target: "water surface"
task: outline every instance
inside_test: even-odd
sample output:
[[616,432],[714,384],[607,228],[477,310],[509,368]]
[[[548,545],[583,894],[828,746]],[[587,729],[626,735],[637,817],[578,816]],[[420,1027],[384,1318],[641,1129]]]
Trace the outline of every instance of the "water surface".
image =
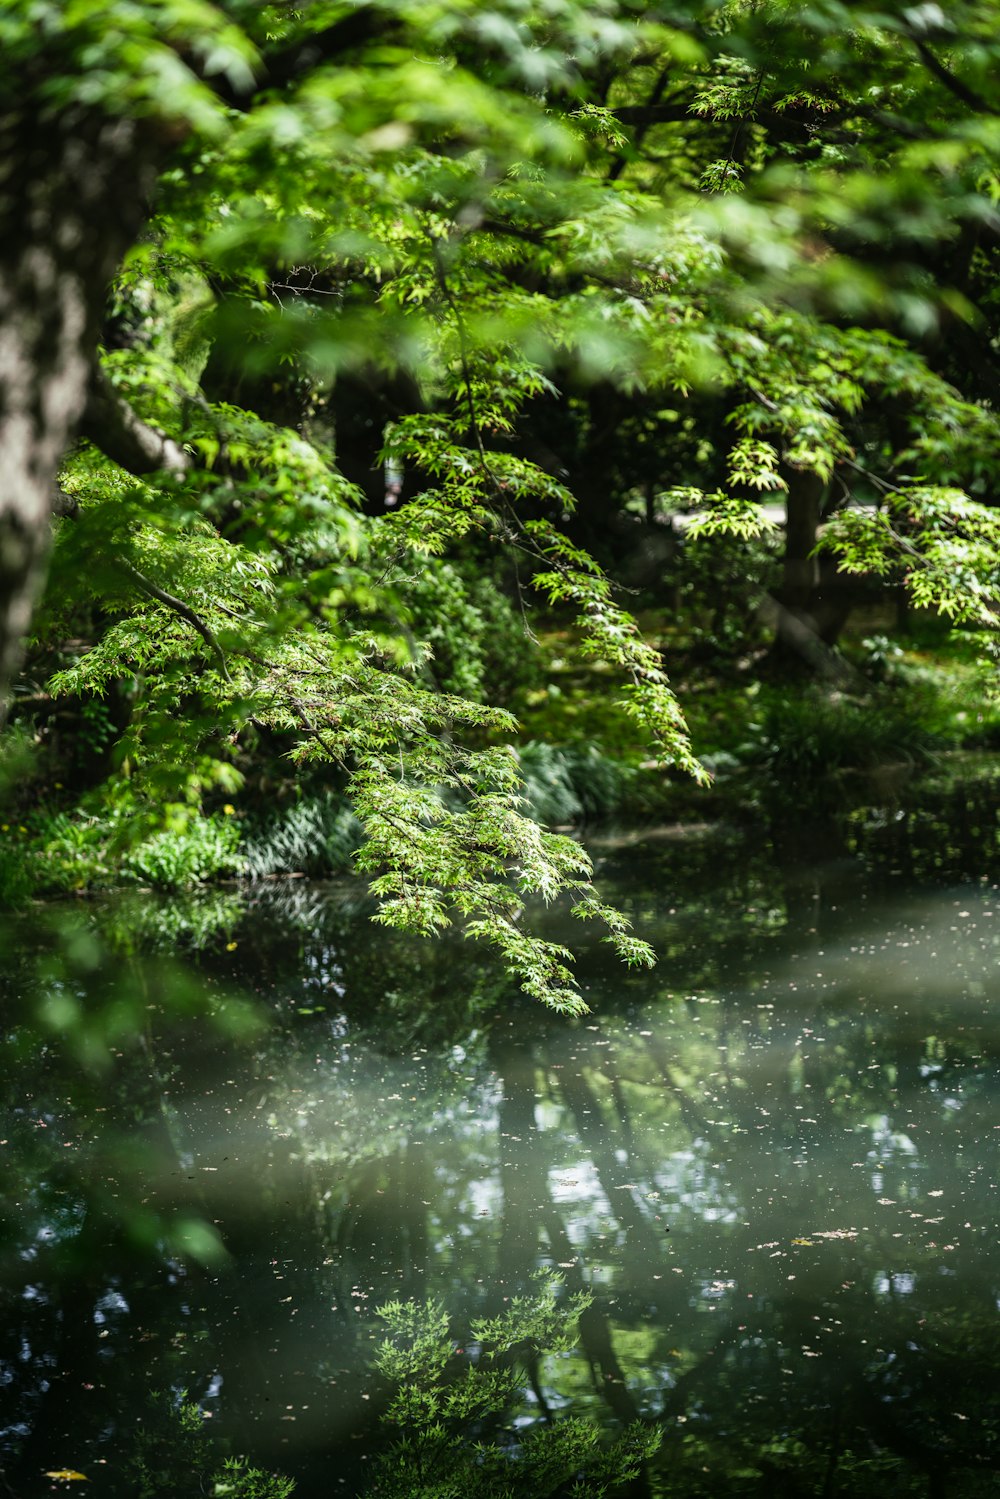
[[[902,865],[846,852],[811,860],[826,839],[803,828],[794,850],[734,843],[716,830],[604,841],[602,880],[662,954],[652,974],[625,974],[585,930],[573,933],[592,1014],[575,1023],[541,1014],[465,943],[407,943],[373,927],[357,886],[294,884],[235,901],[202,951],[185,1021],[164,964],[56,975],[61,1004],[83,1000],[102,1016],[104,1059],[92,1037],[68,1067],[38,1023],[10,1031],[22,1088],[5,1128],[5,1300],[0,1395],[14,1493],[47,1468],[83,1471],[94,1493],[128,1493],[121,1455],[152,1420],[150,1395],[188,1390],[218,1445],[297,1476],[301,1496],[363,1492],[380,1445],[384,1391],[371,1367],[381,1302],[435,1296],[448,1309],[459,1348],[471,1316],[500,1309],[545,1265],[593,1296],[575,1355],[542,1361],[527,1391],[520,1424],[582,1413],[611,1431],[639,1418],[663,1431],[662,1451],[635,1491],[661,1495],[994,1493],[1000,1464],[997,1202],[1000,891],[990,881],[917,881]],[[239,995],[252,997],[266,1022],[247,1036]],[[538,916],[553,936],[567,936],[568,920],[558,910]],[[214,1026],[198,1014],[198,984],[213,994]]]

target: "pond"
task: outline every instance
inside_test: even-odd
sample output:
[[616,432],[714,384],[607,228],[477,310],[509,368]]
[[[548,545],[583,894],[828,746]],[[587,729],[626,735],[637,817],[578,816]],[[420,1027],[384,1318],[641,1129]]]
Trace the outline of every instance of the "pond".
[[[11,1493],[60,1491],[83,1474],[95,1495],[169,1492],[136,1472],[135,1454],[186,1393],[214,1447],[294,1477],[301,1497],[373,1493],[371,1473],[385,1444],[385,1384],[373,1366],[385,1301],[435,1298],[450,1316],[455,1366],[476,1356],[468,1325],[529,1291],[541,1266],[590,1296],[575,1349],[533,1360],[505,1439],[572,1413],[611,1433],[639,1420],[662,1436],[631,1494],[994,1494],[1000,1469],[997,1152],[1000,1135],[1000,1012],[994,996],[1000,936],[995,833],[988,829],[974,881],[964,867],[916,876],[902,833],[801,826],[792,840],[694,827],[592,840],[602,883],[661,954],[652,973],[626,973],[583,929],[572,932],[591,1014],[573,1022],[540,1013],[467,944],[407,942],[374,926],[357,885],[295,882],[178,905],[143,897],[48,925],[41,917],[8,963],[4,1153],[0,1422]],[[186,967],[129,951],[124,935],[143,925],[154,940],[198,949]],[[537,913],[549,935],[569,935],[563,912]]]

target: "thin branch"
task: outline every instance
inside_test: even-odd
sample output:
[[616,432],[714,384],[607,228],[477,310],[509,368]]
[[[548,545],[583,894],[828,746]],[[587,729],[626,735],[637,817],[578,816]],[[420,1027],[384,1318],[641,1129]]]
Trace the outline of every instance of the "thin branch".
[[217,638],[206,622],[184,601],[160,588],[125,559],[117,558],[117,565],[150,597],[161,603],[192,626],[205,642],[214,656],[221,676],[228,682],[233,682],[228,670],[225,655]]
[[753,96],[748,110],[738,118],[727,156],[727,166],[737,167],[736,151],[748,119],[755,116],[757,104],[766,75],[762,68],[758,75],[757,81]]
[[470,428],[478,453],[483,470],[498,498],[503,499],[503,490],[489,465],[478,416],[472,382],[469,350],[464,321],[448,281],[440,251],[439,240],[431,234],[431,243],[436,275],[443,296],[454,319],[459,341],[459,351],[463,382],[469,413]]
[[312,285],[300,286],[289,283],[272,282],[268,283],[269,290],[273,292],[281,290],[293,293],[297,296],[312,296],[341,297],[341,291],[316,287]]
[[324,737],[323,732],[314,725],[306,708],[299,698],[288,695],[288,702],[298,716],[302,730],[307,736],[316,740],[327,752],[336,763],[346,770],[346,765],[342,757]]
[[910,38],[928,71],[956,98],[977,112],[995,116],[998,112],[986,99],[968,86],[943,63],[931,49],[927,42],[911,33]]
[[[509,530],[506,541],[567,579],[573,572],[558,555],[547,555],[527,533],[505,490],[490,465],[481,431],[472,383],[468,343],[463,317],[447,279],[436,236],[429,234],[440,290],[455,321],[459,341],[460,363],[469,413],[470,425],[482,472],[495,498],[508,518]],[[636,688],[656,678],[647,667],[634,662],[624,664],[627,676]],[[595,600],[580,599],[581,616],[596,615],[601,611]],[[603,570],[595,567],[595,579],[607,580]]]
[[539,640],[532,627],[528,618],[521,577],[516,555],[512,558],[517,599],[522,621],[522,625],[526,638],[534,645],[539,645]]

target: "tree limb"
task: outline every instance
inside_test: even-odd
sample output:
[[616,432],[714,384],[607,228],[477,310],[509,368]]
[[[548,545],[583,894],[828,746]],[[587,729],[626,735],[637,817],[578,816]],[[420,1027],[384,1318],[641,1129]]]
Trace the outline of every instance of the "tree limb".
[[179,444],[142,420],[125,400],[121,398],[104,372],[98,368],[94,372],[79,433],[88,439],[110,459],[134,475],[141,476],[163,470],[178,474],[186,473],[192,465],[191,455]]
[[301,39],[265,57],[267,87],[280,87],[319,65],[377,38],[383,39],[401,27],[399,16],[375,3],[358,6],[348,14],[321,31]]
[[[668,63],[660,68],[652,89],[644,107],[646,112],[646,118],[638,122],[632,143],[632,152],[637,152],[653,121],[648,112],[659,107],[670,77],[672,65]],[[615,181],[622,175],[628,163],[628,154],[622,153],[612,164],[609,174],[609,180]],[[621,118],[620,110],[617,117]]]
[[941,84],[959,100],[977,112],[995,116],[998,112],[984,97],[970,88],[941,61],[931,49],[927,42],[911,33],[910,38],[926,68],[935,78]]
[[293,83],[313,69],[376,39],[386,40],[401,29],[400,19],[389,10],[383,10],[378,3],[358,4],[351,12],[324,29],[264,51],[259,75],[248,86],[235,85],[223,75],[206,76],[193,58],[185,58],[187,65],[226,103],[239,110],[248,110],[264,89],[280,89]]
[[651,102],[646,104],[622,106],[610,109],[609,113],[622,123],[648,126],[655,123],[665,123],[687,121],[693,118],[690,105],[686,103],[659,103]]
[[217,638],[206,622],[184,601],[160,588],[125,559],[117,558],[117,564],[139,587],[146,594],[164,605],[191,625],[206,643],[216,660],[220,674],[228,683],[232,681],[227,665],[225,655]]

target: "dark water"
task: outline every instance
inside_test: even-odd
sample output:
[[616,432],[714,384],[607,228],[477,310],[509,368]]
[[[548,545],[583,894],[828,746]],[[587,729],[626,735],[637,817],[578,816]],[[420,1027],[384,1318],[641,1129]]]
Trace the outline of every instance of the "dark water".
[[[792,847],[705,832],[607,841],[598,850],[607,887],[662,954],[652,974],[625,974],[583,930],[574,936],[592,1014],[577,1023],[548,1017],[523,1000],[465,943],[411,944],[373,928],[356,887],[295,884],[254,897],[220,896],[210,912],[144,903],[142,920],[174,943],[198,927],[197,977],[181,977],[162,959],[109,958],[77,936],[67,972],[33,950],[18,968],[31,1015],[6,1032],[11,1104],[3,1132],[3,1309],[0,1411],[10,1493],[25,1496],[67,1486],[39,1475],[63,1468],[85,1473],[93,1494],[141,1493],[122,1463],[180,1389],[196,1401],[216,1445],[297,1477],[300,1496],[364,1493],[379,1446],[384,1391],[370,1362],[382,1329],[375,1308],[391,1298],[438,1298],[461,1348],[471,1316],[499,1311],[545,1265],[593,1296],[576,1353],[541,1361],[517,1423],[581,1413],[611,1431],[640,1418],[663,1431],[660,1453],[632,1492],[669,1495],[993,1494],[1000,1463],[997,1152],[1000,1135],[1000,903],[993,836],[976,880],[916,879],[894,842],[885,860],[802,826]],[[117,907],[101,917],[113,937],[136,918]],[[555,936],[569,927],[559,911],[539,917]],[[38,962],[49,1007],[38,1022]],[[214,1020],[200,1013],[207,984]]]

